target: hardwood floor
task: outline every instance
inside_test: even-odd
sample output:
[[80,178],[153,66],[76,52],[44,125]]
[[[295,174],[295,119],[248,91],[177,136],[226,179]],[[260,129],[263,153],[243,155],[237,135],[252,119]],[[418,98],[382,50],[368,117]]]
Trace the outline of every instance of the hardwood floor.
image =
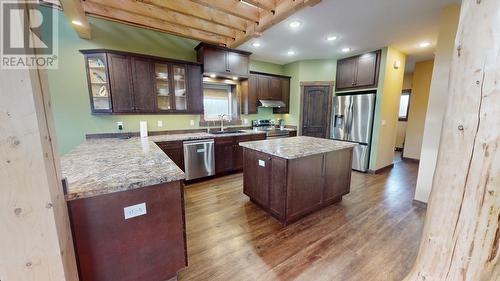
[[188,256],[189,266],[179,273],[179,280],[361,280],[401,280],[410,269],[416,256],[426,209],[412,203],[418,167],[416,163],[398,162],[392,170],[376,175],[353,172],[351,191],[340,203],[326,208],[286,227],[282,227],[278,222],[256,206],[242,192],[242,173],[187,186],[185,191]]

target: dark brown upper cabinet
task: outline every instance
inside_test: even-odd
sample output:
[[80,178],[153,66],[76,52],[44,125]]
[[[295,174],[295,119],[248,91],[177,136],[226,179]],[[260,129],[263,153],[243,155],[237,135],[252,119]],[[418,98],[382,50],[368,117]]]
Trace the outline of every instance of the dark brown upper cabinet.
[[261,100],[282,100],[286,105],[285,107],[273,108],[273,112],[278,114],[281,113],[289,113],[290,80],[292,77],[271,74],[256,72],[250,72],[249,79],[246,81],[242,81],[242,114],[252,114],[257,113],[258,101]]
[[183,61],[110,50],[81,50],[85,56],[92,114],[155,114],[188,113],[198,114],[203,112],[202,76],[201,65],[197,63]]
[[235,77],[233,76],[247,78],[249,74],[249,65],[251,53],[247,52],[204,43],[200,43],[195,49],[197,53],[198,62],[203,64],[203,73],[208,74],[215,74],[224,77]]
[[338,61],[337,65],[336,86],[336,91],[352,90],[377,87],[379,74],[381,51],[372,52],[344,59]]

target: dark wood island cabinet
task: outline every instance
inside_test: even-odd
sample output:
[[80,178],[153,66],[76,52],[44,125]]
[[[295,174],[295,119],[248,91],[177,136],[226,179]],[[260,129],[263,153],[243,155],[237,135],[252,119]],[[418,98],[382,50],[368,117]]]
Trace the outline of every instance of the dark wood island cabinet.
[[309,137],[293,137],[289,138],[242,143],[244,150],[244,193],[255,203],[261,207],[284,225],[291,223],[315,211],[339,201],[350,191],[351,170],[353,145],[349,143]]

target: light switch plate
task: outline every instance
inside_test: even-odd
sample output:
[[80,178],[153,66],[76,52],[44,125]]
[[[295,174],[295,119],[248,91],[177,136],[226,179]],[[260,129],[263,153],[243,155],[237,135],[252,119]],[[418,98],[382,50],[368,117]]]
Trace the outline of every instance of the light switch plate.
[[384,126],[386,125],[386,120],[381,120],[381,125]]
[[124,210],[124,218],[127,219],[133,218],[136,217],[147,214],[146,204],[144,203],[134,205],[125,207]]
[[158,128],[163,127],[163,121],[162,120],[158,120],[157,123],[157,127],[160,127]]
[[265,167],[265,161],[261,160],[258,160],[258,165],[262,167]]
[[190,120],[190,125],[192,126],[196,125],[195,124],[194,120]]
[[248,119],[246,118],[243,119],[244,123],[244,124],[248,124]]

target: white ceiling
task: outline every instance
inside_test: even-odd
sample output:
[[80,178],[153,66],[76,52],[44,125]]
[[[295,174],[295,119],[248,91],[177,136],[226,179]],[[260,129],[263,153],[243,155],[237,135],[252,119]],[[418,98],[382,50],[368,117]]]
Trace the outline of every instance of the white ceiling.
[[[342,58],[366,51],[378,49],[390,45],[407,54],[409,63],[406,70],[411,71],[413,62],[433,58],[439,27],[439,15],[442,8],[449,4],[455,3],[459,4],[461,0],[322,0],[319,4],[304,9],[266,31],[260,38],[252,39],[238,48],[253,52],[252,58],[282,64],[308,59]],[[296,29],[289,28],[289,23],[297,20],[301,22],[301,26]],[[431,46],[422,50],[418,44],[423,41],[429,41]],[[328,35],[338,36],[335,41],[326,41]],[[346,54],[339,51],[346,46],[352,50]],[[262,45],[258,48],[251,45],[256,40]],[[292,49],[296,54],[291,56],[286,53]]]

